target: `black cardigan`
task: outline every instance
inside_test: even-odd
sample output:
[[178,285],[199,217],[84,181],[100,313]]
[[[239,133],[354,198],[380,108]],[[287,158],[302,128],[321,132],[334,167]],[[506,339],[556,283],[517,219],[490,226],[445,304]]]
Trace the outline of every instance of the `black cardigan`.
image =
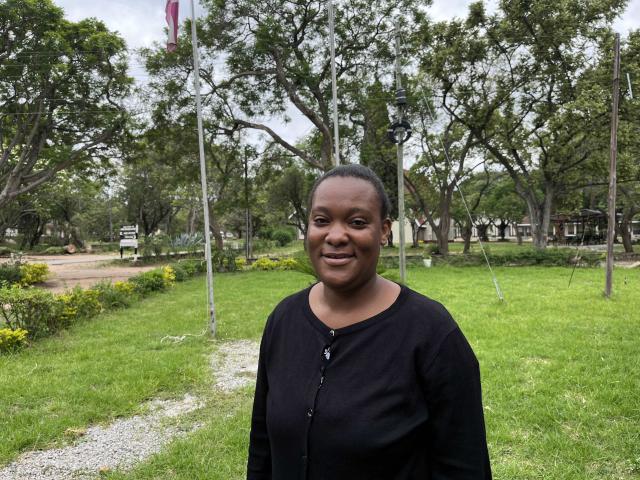
[[376,316],[344,328],[331,330],[312,313],[308,302],[309,288],[284,299],[269,317],[262,339],[251,429],[247,480],[299,480],[412,480],[416,479],[485,480],[491,478],[484,423],[478,362],[463,334],[443,306],[403,286],[400,295],[393,305]]

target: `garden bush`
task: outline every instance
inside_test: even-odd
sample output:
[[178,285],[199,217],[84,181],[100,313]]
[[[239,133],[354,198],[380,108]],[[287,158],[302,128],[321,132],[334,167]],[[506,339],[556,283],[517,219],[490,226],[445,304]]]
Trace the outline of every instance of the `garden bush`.
[[184,267],[184,266],[179,263],[172,265],[176,282],[182,282],[188,279],[190,275]]
[[188,259],[184,260],[181,260],[175,265],[180,268],[181,268],[186,272],[188,276],[192,276],[197,273],[201,273],[206,272],[206,268],[207,269],[205,260],[201,259]]
[[155,269],[145,272],[144,272],[132,277],[128,280],[134,287],[134,291],[139,294],[144,296],[152,292],[164,290],[166,286],[164,277],[161,269]]
[[118,281],[113,284],[107,280],[94,285],[92,289],[98,293],[98,300],[104,309],[110,309],[125,308],[131,305],[135,298],[134,287],[130,282]]
[[97,315],[103,310],[103,306],[99,300],[100,296],[100,292],[96,289],[90,289],[84,290],[79,287],[77,287],[72,290],[64,293],[58,296],[58,300],[62,303],[62,326],[67,327],[77,320],[90,318]]
[[27,345],[27,337],[28,333],[26,330],[18,328],[14,330],[7,328],[0,328],[0,353],[13,352],[17,351]]
[[277,262],[266,257],[261,257],[254,262],[250,267],[254,270],[262,270],[266,271],[271,270],[275,270],[279,264]]
[[165,287],[170,287],[174,285],[175,285],[176,280],[176,276],[175,271],[171,266],[165,266],[161,268],[164,284],[165,282]]
[[20,265],[12,262],[8,262],[6,263],[0,264],[0,287],[4,284],[7,285],[18,284],[22,277]]
[[289,229],[280,228],[282,229],[277,229],[272,232],[271,237],[276,243],[279,246],[285,246],[292,242],[295,238],[295,232]]
[[306,254],[301,253],[293,257],[295,264],[292,269],[301,273],[307,274],[317,278],[316,273],[310,260]]
[[[231,248],[217,249],[219,248],[212,248],[212,267],[215,271],[220,272],[231,272],[237,270],[236,261],[237,251]],[[206,270],[206,264],[205,266],[205,272]]]
[[272,240],[268,239],[259,238],[253,240],[252,245],[252,249],[254,253],[260,253],[267,252],[271,250],[276,246],[276,242]]
[[16,285],[10,287],[0,287],[0,312],[5,325],[12,330],[23,329],[28,330],[30,338],[34,339],[52,334],[64,326],[63,303],[58,300],[54,294],[38,288],[23,288]]
[[21,272],[20,284],[24,286],[30,285],[43,282],[46,280],[49,274],[49,268],[47,264],[39,263],[25,263],[20,265],[20,274]]
[[[521,250],[509,251],[497,254],[488,253],[488,258],[492,265],[499,266],[532,266],[536,265],[545,266],[570,266],[576,264],[587,266],[597,266],[603,259],[603,254],[596,252],[580,250],[576,256],[576,250],[570,249],[549,249],[545,250],[529,249],[523,249]],[[480,253],[450,255],[443,257],[434,257],[435,265],[470,266],[484,265],[485,261],[484,256]]]
[[242,257],[239,257],[235,259],[236,269],[240,270],[244,269],[247,265],[247,263],[246,258]]
[[276,262],[277,264],[276,268],[279,270],[295,270],[297,263],[295,259],[293,258],[283,258]]

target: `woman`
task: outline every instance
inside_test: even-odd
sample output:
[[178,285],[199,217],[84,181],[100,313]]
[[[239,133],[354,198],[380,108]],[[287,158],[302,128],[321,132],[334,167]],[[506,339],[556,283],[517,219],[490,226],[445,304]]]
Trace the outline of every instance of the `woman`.
[[380,251],[390,232],[389,201],[379,178],[369,169],[358,164],[337,167],[318,179],[311,192],[307,250],[320,282],[283,300],[270,315],[262,339],[249,447],[248,480],[340,480],[491,479],[484,424],[478,362],[459,328],[441,304],[375,274]]

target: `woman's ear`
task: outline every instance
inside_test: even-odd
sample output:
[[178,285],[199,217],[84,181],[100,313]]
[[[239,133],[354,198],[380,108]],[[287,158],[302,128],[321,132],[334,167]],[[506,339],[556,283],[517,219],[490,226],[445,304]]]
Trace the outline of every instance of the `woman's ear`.
[[382,234],[380,242],[381,246],[383,246],[387,245],[390,233],[391,233],[391,228],[392,224],[390,219],[387,216],[382,222]]

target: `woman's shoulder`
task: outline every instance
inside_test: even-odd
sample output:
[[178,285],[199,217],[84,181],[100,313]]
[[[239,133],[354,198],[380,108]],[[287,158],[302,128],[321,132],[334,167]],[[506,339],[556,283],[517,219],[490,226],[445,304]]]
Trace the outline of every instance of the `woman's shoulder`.
[[308,303],[308,297],[311,286],[309,286],[284,298],[277,304],[272,313],[272,316],[281,316],[286,315],[292,311],[293,309],[302,308]]
[[452,332],[459,328],[452,316],[443,304],[407,287],[403,287],[406,297],[398,313],[412,329],[416,329],[416,334],[421,338],[426,338],[437,342],[442,340]]

